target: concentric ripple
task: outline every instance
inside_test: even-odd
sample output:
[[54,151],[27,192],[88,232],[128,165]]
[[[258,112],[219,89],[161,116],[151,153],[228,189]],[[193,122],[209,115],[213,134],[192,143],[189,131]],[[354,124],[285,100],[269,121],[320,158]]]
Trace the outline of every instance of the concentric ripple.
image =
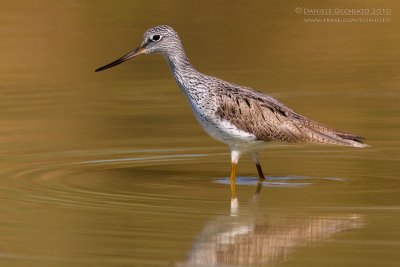
[[[322,180],[335,182],[340,181],[345,181],[345,179],[343,178],[323,177],[325,178],[304,177],[300,176],[282,176],[274,177],[268,176],[262,183],[263,186],[268,187],[298,187],[309,186],[314,184],[318,181]],[[236,184],[239,185],[255,186],[259,183],[259,179],[256,177],[236,177]],[[225,184],[230,184],[230,178],[217,178],[214,183]]]
[[[198,158],[204,158],[218,155],[211,155],[188,149],[175,150],[167,149],[152,149],[150,150],[120,150],[98,151],[82,151],[44,154],[21,157],[13,161],[0,171],[0,181],[1,187],[0,192],[3,202],[16,202],[22,204],[44,204],[59,205],[80,208],[100,209],[115,208],[115,205],[136,205],[134,200],[138,200],[143,205],[144,200],[165,202],[172,199],[180,199],[177,195],[168,196],[160,191],[154,190],[154,184],[147,180],[145,170],[140,176],[141,168],[145,169],[154,166],[165,166],[179,164],[183,162],[186,164],[196,162]],[[117,170],[128,170],[132,175],[123,174],[119,175]],[[130,190],[126,188],[134,186],[137,190]]]
[[[184,193],[200,183],[203,185],[212,182],[225,185],[229,183],[229,178],[209,178],[211,171],[204,171],[204,166],[221,165],[226,159],[227,154],[215,149],[207,149],[207,154],[204,150],[187,148],[185,149],[113,150],[93,151],[76,151],[31,155],[15,159],[7,164],[0,172],[1,195],[3,202],[11,202],[23,205],[36,204],[57,205],[77,208],[100,209],[114,209],[118,207],[133,207],[139,205],[152,205],[159,213],[174,208],[174,201],[181,201],[194,200],[205,203],[211,200],[205,197],[200,199]],[[269,187],[303,187],[326,181],[339,183],[345,180],[341,178],[318,178],[298,176],[274,176],[264,180],[263,185]],[[256,177],[238,177],[237,185],[255,186],[258,182]],[[165,189],[179,191],[179,194],[166,193]],[[160,204],[164,206],[162,210],[157,210]],[[195,168],[189,168],[195,164]]]

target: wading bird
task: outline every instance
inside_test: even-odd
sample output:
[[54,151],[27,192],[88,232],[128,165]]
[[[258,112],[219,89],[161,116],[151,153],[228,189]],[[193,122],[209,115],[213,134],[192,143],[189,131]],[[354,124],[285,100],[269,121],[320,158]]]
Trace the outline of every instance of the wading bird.
[[258,153],[269,141],[278,141],[290,143],[303,143],[307,142],[332,145],[349,146],[362,148],[368,146],[362,142],[362,137],[356,135],[335,130],[302,116],[271,97],[247,87],[240,86],[199,72],[191,65],[185,53],[180,39],[177,33],[171,26],[159,25],[148,30],[144,33],[142,45],[115,61],[96,70],[96,72],[104,70],[122,63],[140,54],[151,54],[155,53],[163,55],[167,62],[177,83],[188,100],[196,118],[204,130],[211,136],[217,140],[228,145],[231,152],[231,173],[230,177],[232,202],[233,207],[237,204],[235,189],[236,166],[242,154],[248,154],[253,158],[261,182],[265,179],[261,166]]

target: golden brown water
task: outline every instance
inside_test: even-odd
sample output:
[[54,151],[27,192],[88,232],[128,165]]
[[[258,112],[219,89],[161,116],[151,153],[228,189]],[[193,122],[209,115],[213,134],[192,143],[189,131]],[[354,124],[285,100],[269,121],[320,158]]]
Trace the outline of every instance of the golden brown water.
[[[400,119],[400,60],[399,2],[381,1],[379,7],[391,8],[390,23],[304,23],[305,16],[294,13],[296,8],[377,8],[375,1],[368,1],[324,6],[317,0],[304,4],[287,4],[260,2],[199,2],[175,1],[163,2],[141,1],[9,1],[2,3],[0,14],[1,57],[0,74],[0,162],[0,266],[333,266],[397,266],[400,260],[400,191]],[[263,189],[258,204],[251,201],[255,186],[256,169],[248,158],[243,157],[238,168],[239,212],[230,215],[229,187],[227,183],[229,160],[227,148],[208,137],[197,124],[184,98],[174,82],[162,56],[143,56],[102,73],[94,73],[94,69],[112,61],[140,43],[144,30],[158,24],[171,24],[180,34],[193,65],[202,72],[264,91],[305,115],[333,127],[365,136],[372,148],[358,149],[325,146],[273,147],[263,154],[263,169],[270,179]]]

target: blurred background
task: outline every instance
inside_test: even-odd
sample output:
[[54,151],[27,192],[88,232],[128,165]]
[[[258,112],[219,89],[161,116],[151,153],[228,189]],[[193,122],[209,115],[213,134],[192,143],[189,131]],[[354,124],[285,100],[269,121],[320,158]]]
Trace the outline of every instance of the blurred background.
[[[399,262],[400,174],[399,156],[400,44],[399,1],[189,1],[3,1],[0,13],[0,199],[0,262],[6,266],[221,266],[253,265],[258,266],[393,266]],[[264,172],[272,179],[264,188],[257,208],[247,203],[255,189],[256,169],[245,156],[238,166],[240,213],[232,217],[229,213],[229,189],[226,178],[230,172],[228,149],[205,134],[195,120],[163,57],[155,55],[138,57],[124,64],[101,73],[94,73],[95,69],[120,57],[141,43],[144,30],[159,24],[171,25],[178,32],[191,63],[201,72],[265,92],[302,114],[329,126],[364,136],[372,148],[362,149],[323,146],[275,147],[263,153]],[[364,9],[363,15],[339,15],[350,9]]]

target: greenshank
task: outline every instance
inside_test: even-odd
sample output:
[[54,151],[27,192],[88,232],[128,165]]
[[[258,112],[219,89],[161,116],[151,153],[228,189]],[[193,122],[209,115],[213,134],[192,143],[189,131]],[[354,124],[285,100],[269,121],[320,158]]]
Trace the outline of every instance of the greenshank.
[[232,206],[238,205],[235,190],[236,166],[241,155],[249,154],[254,162],[258,171],[259,181],[258,192],[260,184],[265,178],[260,163],[259,152],[268,142],[275,141],[290,143],[304,143],[308,142],[322,144],[357,147],[362,148],[368,146],[362,142],[362,137],[352,134],[332,129],[299,114],[273,98],[251,88],[237,85],[199,72],[191,65],[185,53],[180,39],[177,33],[172,27],[165,25],[161,25],[148,29],[144,34],[141,45],[124,56],[96,70],[96,72],[104,70],[122,63],[141,54],[162,54],[167,62],[177,83],[186,97],[196,118],[204,130],[211,136],[217,140],[228,145],[231,153],[231,173],[230,177]]

